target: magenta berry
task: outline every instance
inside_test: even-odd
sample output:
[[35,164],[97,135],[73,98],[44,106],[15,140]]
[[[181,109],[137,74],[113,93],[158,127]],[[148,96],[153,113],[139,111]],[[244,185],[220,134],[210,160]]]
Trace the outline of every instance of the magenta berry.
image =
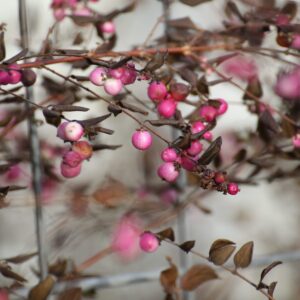
[[156,251],[159,245],[159,241],[158,239],[153,233],[149,232],[144,232],[140,237],[140,248],[145,252],[152,252]]
[[12,84],[16,84],[20,82],[22,77],[20,70],[20,67],[18,65],[14,64],[12,65],[10,65],[9,68],[8,72],[9,76],[9,83]]
[[211,141],[213,139],[213,135],[210,131],[206,131],[208,132],[205,132],[203,136],[204,138],[205,139],[209,141]]
[[235,183],[229,183],[228,182],[227,187],[228,194],[232,195],[236,195],[239,191],[239,188],[237,184]]
[[294,70],[294,71],[280,76],[277,81],[275,88],[276,93],[281,97],[288,99],[292,99],[296,98],[300,96],[300,74],[299,70]]
[[216,172],[214,178],[215,183],[217,184],[221,184],[225,182],[225,177],[224,173],[220,172]]
[[197,162],[193,159],[189,157],[185,156],[181,156],[180,159],[180,163],[182,167],[183,168],[188,171],[195,171],[195,170],[197,166]]
[[295,134],[297,135],[293,136],[292,141],[294,147],[298,149],[300,149],[300,134]]
[[134,83],[137,77],[137,73],[133,64],[132,65],[128,65],[125,69],[124,67],[124,72],[120,79],[123,84],[124,85],[128,85]]
[[159,166],[159,167],[157,172],[159,177],[168,182],[173,182],[177,179],[179,175],[179,172],[176,168],[173,162],[166,162]]
[[110,76],[116,79],[121,79],[124,74],[125,70],[125,68],[121,67],[119,68],[111,69],[110,68],[108,72],[109,76]]
[[108,79],[107,79],[104,84],[104,89],[107,94],[114,96],[120,93],[123,87],[121,80],[112,78]]
[[193,123],[191,129],[191,131],[193,134],[198,133],[205,129],[205,125],[200,121],[197,121]]
[[63,122],[58,126],[57,131],[57,137],[58,137],[65,141],[66,139],[65,132],[65,128],[68,123],[69,122]]
[[185,100],[189,93],[189,87],[186,85],[182,83],[172,83],[170,87],[170,92],[172,96],[175,101],[181,101]]
[[75,177],[79,175],[81,171],[81,164],[80,164],[75,167],[71,167],[67,164],[63,162],[62,162],[60,167],[61,169],[61,174],[66,178],[71,178]]
[[10,77],[9,73],[5,70],[0,70],[0,85],[6,85],[10,83]]
[[64,134],[67,141],[71,141],[73,142],[77,141],[83,136],[84,132],[84,130],[81,124],[77,122],[73,121],[74,122],[69,122],[65,125],[64,130]]
[[192,141],[190,146],[187,150],[187,153],[192,156],[195,156],[201,153],[203,149],[203,147],[202,143],[197,140],[193,141]]
[[228,107],[228,103],[223,99],[218,99],[219,103],[220,101],[220,105],[217,109],[217,115],[221,115],[225,113],[227,111]]
[[104,85],[104,83],[107,77],[107,72],[105,68],[99,67],[98,67],[91,72],[89,76],[90,81],[95,85],[100,86]]
[[210,122],[211,122],[216,118],[217,114],[217,109],[212,106],[207,105],[200,107],[199,113],[202,118],[204,118],[205,121]]
[[111,21],[107,21],[105,22],[100,25],[100,28],[103,33],[114,34],[116,30],[114,23]]
[[177,106],[176,102],[170,99],[167,99],[160,102],[157,107],[157,110],[160,115],[161,116],[165,118],[169,118],[173,117],[176,111],[176,106]]
[[167,93],[167,88],[165,84],[161,82],[159,82],[153,81],[155,82],[150,83],[148,87],[148,95],[151,100],[156,101],[160,101],[164,99],[166,97]]
[[145,150],[149,148],[152,144],[152,137],[150,133],[148,131],[144,130],[137,130],[132,136],[132,143],[134,147],[140,150]]
[[72,144],[72,150],[76,152],[80,155],[82,159],[90,159],[93,153],[93,149],[91,145],[86,141],[78,141]]
[[73,168],[77,167],[81,163],[83,159],[81,155],[77,152],[73,151],[69,151],[65,153],[63,157],[63,163],[68,165],[69,166]]
[[167,148],[163,150],[161,154],[161,159],[166,162],[175,162],[177,160],[178,156],[178,155],[175,149],[173,148]]

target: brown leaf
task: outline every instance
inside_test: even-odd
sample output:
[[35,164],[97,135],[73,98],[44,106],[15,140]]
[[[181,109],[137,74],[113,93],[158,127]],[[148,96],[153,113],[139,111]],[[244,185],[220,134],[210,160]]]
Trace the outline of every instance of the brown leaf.
[[190,6],[196,6],[202,4],[206,2],[209,2],[213,0],[178,0],[182,3]]
[[169,20],[168,23],[169,26],[177,28],[186,29],[195,29],[196,27],[193,21],[188,17],[184,17],[182,18]]
[[157,52],[153,57],[146,65],[144,69],[145,70],[151,72],[152,72],[158,69],[163,66],[164,63],[167,57],[168,53],[166,52]]
[[288,15],[290,20],[292,20],[297,14],[298,6],[296,1],[289,1],[282,7],[281,12],[282,13]]
[[164,230],[157,233],[156,234],[161,240],[168,239],[171,241],[175,241],[175,236],[174,232],[172,228],[168,228]]
[[82,298],[82,292],[81,288],[73,288],[65,291],[59,295],[58,300],[81,300]]
[[238,268],[245,268],[249,266],[252,260],[253,251],[254,243],[251,241],[242,246],[235,255],[234,258],[234,263],[237,269]]
[[60,104],[58,105],[53,105],[52,108],[53,111],[61,112],[66,111],[70,112],[75,111],[80,111],[84,112],[89,111],[89,108],[78,106],[70,105],[66,105]]
[[244,100],[252,100],[256,101],[257,98],[261,98],[263,95],[263,90],[260,82],[258,78],[253,78],[255,79],[250,80],[247,86],[245,93],[243,97]]
[[125,108],[133,112],[135,112],[139,113],[143,115],[148,115],[148,112],[134,105],[124,102],[120,101],[120,105]]
[[263,270],[261,273],[260,283],[261,282],[262,282],[264,278],[272,269],[281,264],[283,263],[280,261],[275,261],[265,268]]
[[121,145],[112,145],[96,144],[98,145],[93,145],[93,151],[106,150],[115,150],[123,146]]
[[277,283],[278,282],[273,282],[269,285],[268,290],[268,294],[271,296],[273,296]]
[[218,276],[213,269],[206,265],[204,265],[198,264],[193,266],[185,273],[181,279],[181,288],[184,290],[191,291],[195,289],[203,283],[210,280],[216,279],[219,277]]
[[246,159],[247,155],[247,151],[246,149],[242,149],[238,151],[234,156],[234,161],[236,162],[240,162]]
[[28,300],[46,300],[51,291],[54,286],[55,282],[54,278],[52,275],[48,275],[46,278],[37,285],[31,289],[28,296]]
[[1,264],[0,267],[0,273],[5,277],[13,279],[20,282],[26,282],[27,280],[18,274],[12,271],[10,266]]
[[4,58],[5,59],[6,54],[6,50],[4,36],[4,31],[1,31],[0,36],[0,60],[1,62]]
[[177,126],[181,123],[177,120],[148,120],[149,123],[154,126],[158,127],[166,125],[175,126]]
[[178,271],[176,265],[175,265],[170,261],[169,261],[171,266],[167,269],[162,271],[160,275],[160,282],[167,294],[172,294],[176,286],[176,282],[178,277]]
[[55,111],[49,110],[51,109],[44,108],[42,111],[46,121],[48,124],[53,125],[56,127],[61,123],[61,118],[62,118],[61,114]]
[[15,256],[16,257],[6,258],[5,261],[7,262],[15,264],[19,264],[24,262],[32,258],[37,255],[37,252],[35,252],[33,253],[27,254]]
[[209,260],[213,262],[216,265],[223,265],[230,257],[235,250],[236,246],[234,242],[224,239],[219,239],[215,241],[214,241],[209,251]]
[[67,263],[68,263],[66,259],[58,259],[55,263],[51,264],[48,269],[49,274],[55,275],[57,277],[63,277],[65,274],[67,267]]
[[80,121],[80,123],[84,126],[92,126],[97,124],[105,120],[111,116],[111,113],[98,117],[89,119]]
[[259,117],[258,123],[257,130],[260,136],[264,141],[268,143],[273,141],[275,139],[279,129],[278,126],[278,125],[270,112],[266,109]]
[[215,140],[214,140],[208,148],[199,159],[198,162],[198,164],[203,165],[207,165],[214,160],[214,159],[219,153],[221,149],[222,142],[222,138],[220,137],[219,137]]
[[186,252],[187,253],[189,253],[195,245],[195,241],[187,241],[179,245],[179,248]]

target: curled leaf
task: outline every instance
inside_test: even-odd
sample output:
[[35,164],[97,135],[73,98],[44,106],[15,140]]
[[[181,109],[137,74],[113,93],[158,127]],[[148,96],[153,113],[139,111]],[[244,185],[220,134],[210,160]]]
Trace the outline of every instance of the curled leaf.
[[236,246],[234,242],[224,239],[219,239],[215,241],[214,241],[209,251],[209,260],[213,262],[216,265],[223,265],[230,257],[235,250]]
[[222,141],[222,139],[223,138],[219,137],[214,141],[213,141],[209,147],[200,158],[198,161],[198,164],[201,165],[207,165],[215,159],[219,153],[221,149]]

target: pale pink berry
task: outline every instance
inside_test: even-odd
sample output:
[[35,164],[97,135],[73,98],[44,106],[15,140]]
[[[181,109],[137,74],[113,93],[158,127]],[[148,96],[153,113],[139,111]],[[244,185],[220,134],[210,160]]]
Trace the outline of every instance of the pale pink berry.
[[159,166],[159,167],[157,172],[159,177],[168,182],[173,182],[177,179],[179,175],[179,172],[176,168],[173,162],[166,162]]
[[300,74],[299,70],[295,70],[291,72],[286,74],[281,75],[278,79],[275,88],[276,93],[281,97],[289,99],[293,99],[299,97],[300,97]]
[[109,69],[108,73],[109,75],[110,76],[116,79],[121,79],[124,74],[125,70],[125,68],[121,67],[113,69]]
[[111,21],[107,21],[103,23],[102,23],[100,27],[100,28],[103,33],[114,34],[116,30],[115,24]]
[[206,132],[205,132],[203,136],[204,138],[205,139],[209,141],[211,141],[213,139],[213,135],[212,132],[208,131]]
[[69,166],[73,168],[78,166],[82,161],[83,160],[81,155],[78,153],[74,151],[68,151],[64,154],[63,159],[63,163],[68,165]]
[[89,78],[90,80],[94,85],[101,86],[105,83],[105,81],[107,78],[107,70],[105,68],[99,67],[95,69],[90,73]]
[[169,205],[175,204],[178,199],[178,193],[176,189],[172,188],[169,188],[165,190],[160,194],[160,199],[164,204]]
[[139,241],[140,247],[144,252],[152,252],[156,251],[159,245],[159,241],[158,239],[153,233],[149,232],[144,232],[140,237],[140,243]]
[[229,183],[228,182],[227,187],[228,194],[232,195],[236,195],[239,191],[239,188],[237,184],[235,183]]
[[197,140],[193,141],[192,141],[190,146],[187,150],[187,153],[192,156],[195,156],[201,153],[203,149],[203,147],[202,143]]
[[117,252],[123,259],[132,259],[138,254],[139,250],[139,238],[142,231],[141,228],[140,220],[135,217],[131,216],[123,216],[118,223],[113,233],[112,246],[113,250]]
[[82,158],[83,159],[90,159],[93,153],[93,149],[91,145],[86,141],[78,141],[72,144],[72,150],[78,153]]
[[190,171],[195,171],[197,166],[197,161],[196,161],[193,159],[189,157],[185,156],[181,156],[180,159],[180,164],[185,170]]
[[152,136],[148,131],[144,130],[136,130],[132,136],[132,143],[134,147],[140,150],[145,150],[149,148],[152,144]]
[[220,105],[217,109],[217,115],[221,115],[225,113],[226,112],[228,108],[228,103],[223,99],[221,98],[217,100],[220,102]]
[[204,118],[204,120],[208,122],[212,122],[216,118],[217,114],[217,109],[212,106],[208,105],[204,105],[206,106],[202,106],[199,111],[199,115],[203,118]]
[[175,162],[177,160],[178,156],[178,155],[175,149],[170,147],[165,149],[164,149],[161,154],[161,159],[166,162]]
[[293,37],[291,45],[291,48],[296,49],[298,49],[299,51],[300,47],[300,36],[299,34],[295,34]]
[[189,88],[186,84],[180,83],[172,83],[170,87],[170,92],[172,96],[175,101],[181,101],[185,100],[189,93]]
[[65,9],[61,8],[56,8],[58,9],[54,9],[53,13],[54,17],[57,21],[62,21],[65,17],[66,16]]
[[148,95],[151,100],[156,101],[160,101],[164,99],[166,97],[167,93],[167,88],[165,84],[161,82],[153,81],[155,82],[150,83],[148,87]]
[[58,137],[65,141],[66,139],[65,131],[66,125],[69,123],[67,122],[63,122],[58,126],[57,131],[57,137]]
[[104,84],[104,89],[107,94],[114,96],[120,93],[123,87],[121,80],[112,78],[108,79],[107,79]]
[[71,141],[74,142],[79,140],[84,134],[84,130],[81,124],[77,122],[71,121],[73,122],[69,122],[65,125],[64,130],[65,137],[67,141]]
[[75,167],[71,167],[67,164],[63,162],[62,162],[60,166],[62,176],[64,176],[66,178],[71,178],[75,177],[79,175],[81,171],[81,164],[80,164]]
[[158,110],[159,115],[165,118],[170,118],[174,116],[176,112],[176,108],[177,106],[176,102],[172,100],[167,99],[160,102],[159,103],[157,107],[157,112]]
[[5,174],[5,178],[8,182],[15,181],[19,179],[22,173],[22,171],[19,165],[17,164],[15,165],[14,165],[10,167],[9,168]]
[[193,134],[198,133],[205,129],[205,125],[200,121],[197,121],[193,123],[191,129],[191,131]]
[[295,134],[297,135],[293,136],[292,141],[294,147],[298,149],[300,148],[300,134]]

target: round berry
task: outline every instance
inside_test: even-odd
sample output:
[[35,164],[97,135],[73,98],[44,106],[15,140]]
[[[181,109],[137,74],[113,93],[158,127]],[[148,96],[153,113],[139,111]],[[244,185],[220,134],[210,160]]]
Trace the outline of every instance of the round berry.
[[77,122],[73,121],[74,122],[67,122],[67,123],[64,128],[64,134],[67,141],[71,141],[74,142],[79,140],[84,134],[84,130],[81,124]]
[[157,172],[159,177],[168,182],[173,182],[177,179],[179,175],[179,172],[176,168],[173,162],[166,162],[159,166],[159,167]]
[[107,94],[114,96],[120,93],[123,87],[121,80],[112,78],[108,79],[107,79],[104,84],[104,89]]
[[6,85],[10,83],[10,76],[8,72],[4,70],[0,70],[0,85]]
[[152,233],[148,232],[144,232],[140,237],[140,247],[143,251],[148,252],[152,252],[156,251],[159,245],[159,241],[157,237]]
[[33,85],[36,81],[37,75],[36,77],[36,73],[33,70],[29,69],[24,69],[26,70],[22,70],[22,75],[21,82],[22,82],[24,86],[28,87]]
[[22,75],[20,71],[20,67],[18,65],[14,64],[12,65],[10,65],[9,68],[8,73],[10,78],[9,81],[10,84],[16,84],[20,82],[22,77]]
[[115,25],[112,21],[107,21],[103,23],[102,23],[100,27],[100,28],[103,33],[114,34],[116,30]]
[[178,193],[176,189],[172,188],[166,188],[160,195],[160,199],[164,204],[169,205],[175,204],[178,199]]
[[206,131],[208,132],[205,132],[203,136],[204,138],[205,139],[209,141],[211,141],[213,139],[213,135],[210,131]]
[[221,184],[225,182],[225,177],[224,173],[220,172],[216,172],[214,178],[215,183],[217,184]]
[[148,95],[151,100],[156,101],[160,101],[164,99],[166,97],[167,93],[167,88],[165,84],[161,82],[159,82],[153,81],[155,82],[150,83],[148,87]]
[[54,17],[56,20],[57,21],[61,21],[65,18],[66,14],[65,9],[61,8],[56,8],[58,9],[54,9],[53,13]]
[[79,175],[81,171],[81,164],[80,164],[75,167],[71,167],[67,164],[63,162],[62,162],[60,167],[62,176],[64,176],[66,178],[71,178],[75,177]]
[[74,151],[67,151],[63,156],[63,163],[68,165],[69,166],[73,168],[78,166],[82,161],[83,160],[81,155],[78,153]]
[[72,150],[78,153],[82,158],[83,159],[90,159],[93,153],[93,149],[91,145],[86,141],[78,141],[72,144]]
[[128,85],[134,83],[137,77],[137,73],[133,64],[131,65],[130,65],[124,69],[124,73],[122,75],[120,79],[123,84],[124,85]]
[[165,118],[169,118],[173,117],[176,111],[176,106],[177,106],[175,101],[168,99],[167,99],[160,102],[157,107],[158,112],[161,116]]
[[94,85],[101,86],[103,85],[107,77],[107,72],[105,68],[99,67],[95,69],[90,73],[89,78],[90,80]]
[[193,123],[191,129],[191,131],[193,134],[198,133],[205,129],[205,125],[200,121],[197,121]]
[[163,150],[161,154],[161,159],[166,162],[175,162],[177,160],[178,156],[178,155],[175,149],[173,148],[167,148]]
[[197,166],[197,162],[194,160],[186,156],[181,156],[180,159],[180,164],[185,170],[190,171],[195,171],[195,170]]
[[293,136],[292,141],[294,147],[298,149],[300,148],[300,134],[295,134],[297,135]]
[[187,153],[192,156],[195,156],[201,153],[203,149],[203,147],[202,143],[197,140],[193,141],[192,141],[190,146],[187,150]]
[[211,122],[216,118],[217,114],[217,109],[212,106],[206,105],[204,106],[202,106],[199,111],[200,116],[206,120],[204,121]]
[[144,130],[137,130],[132,136],[132,143],[134,147],[140,150],[145,150],[149,148],[152,144],[152,137],[150,133],[148,131]]
[[109,75],[110,76],[116,79],[121,79],[124,74],[125,70],[125,68],[121,67],[113,69],[109,69],[108,73]]
[[228,182],[227,187],[228,194],[232,195],[236,195],[239,191],[239,188],[237,184],[235,183],[229,183]]
[[175,101],[181,101],[185,100],[187,96],[189,93],[189,87],[186,85],[182,83],[172,83],[170,87],[170,92],[172,96]]
[[220,101],[220,105],[217,109],[217,115],[221,115],[225,113],[227,111],[228,107],[228,103],[223,99],[218,99],[219,103]]

